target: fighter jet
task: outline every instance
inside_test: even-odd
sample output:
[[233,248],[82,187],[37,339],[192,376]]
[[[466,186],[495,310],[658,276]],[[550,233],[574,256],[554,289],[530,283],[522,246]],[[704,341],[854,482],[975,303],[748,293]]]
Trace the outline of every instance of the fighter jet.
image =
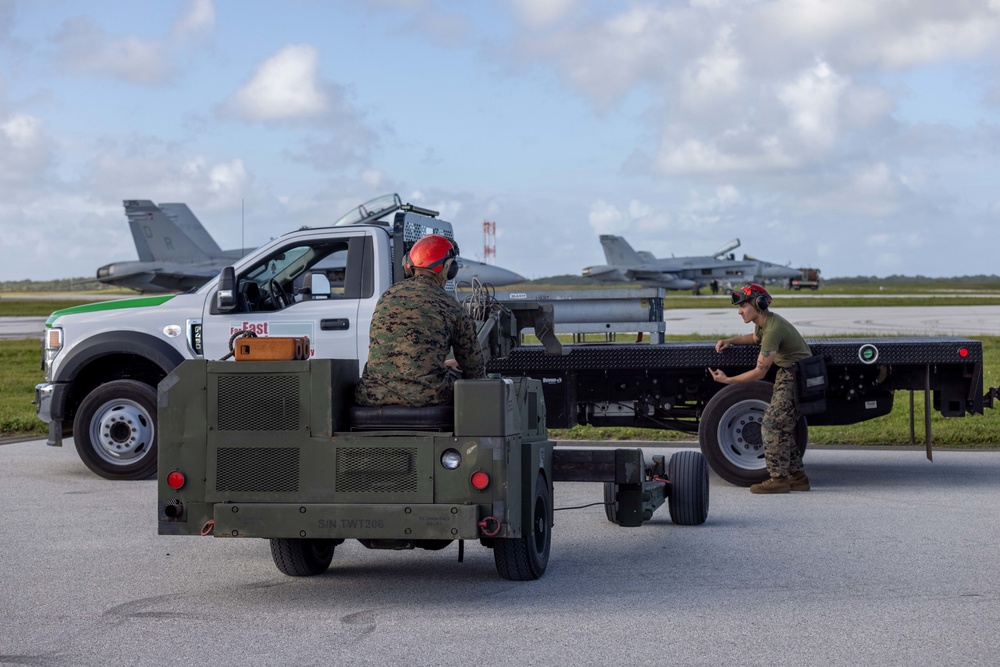
[[[526,282],[524,277],[508,269],[458,256],[459,271],[455,279],[456,285],[471,285],[474,277],[481,283],[496,286],[503,286]],[[333,224],[338,226],[367,223],[388,224],[385,218],[401,208],[403,204],[398,194],[388,194],[376,198],[362,204],[346,213]],[[438,212],[424,209],[420,212],[437,217]]]
[[744,253],[743,259],[746,261],[756,262],[758,267],[754,270],[755,282],[763,284],[776,281],[785,282],[790,278],[799,278],[801,274],[801,270],[796,268],[791,268],[790,265],[782,265],[757,259]]
[[182,203],[156,205],[150,200],[124,200],[124,207],[139,258],[138,261],[115,262],[98,268],[97,281],[130,288],[142,292],[170,292],[196,289],[246,253],[244,249],[223,251],[186,205]]
[[752,281],[757,267],[757,261],[739,261],[729,252],[739,246],[739,240],[735,239],[718,250],[713,256],[657,258],[648,252],[636,252],[623,237],[611,235],[601,235],[600,239],[608,264],[583,268],[582,275],[603,282],[631,282],[653,287],[662,287],[669,290],[688,290],[697,285],[704,287],[716,281],[721,285],[731,285]]

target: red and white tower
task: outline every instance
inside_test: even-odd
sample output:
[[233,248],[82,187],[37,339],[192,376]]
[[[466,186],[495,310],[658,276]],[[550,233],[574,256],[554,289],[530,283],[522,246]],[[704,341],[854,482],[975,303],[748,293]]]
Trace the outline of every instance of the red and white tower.
[[484,245],[484,261],[486,264],[495,265],[496,257],[495,227],[497,223],[489,221],[483,221]]

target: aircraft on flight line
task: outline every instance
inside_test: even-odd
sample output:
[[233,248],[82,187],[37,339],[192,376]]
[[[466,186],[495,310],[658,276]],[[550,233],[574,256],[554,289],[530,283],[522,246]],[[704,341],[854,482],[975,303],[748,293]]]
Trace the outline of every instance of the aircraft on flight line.
[[658,258],[646,251],[635,251],[623,237],[612,235],[601,235],[600,240],[608,264],[583,268],[582,275],[603,282],[623,282],[634,283],[671,290],[686,290],[694,288],[696,284],[701,287],[709,286],[714,280],[723,287],[749,282],[762,282],[798,276],[797,270],[744,255],[744,260],[736,260],[732,251],[741,245],[739,239],[732,240],[711,256],[699,256]]
[[130,288],[142,292],[169,292],[196,289],[244,255],[248,249],[229,250],[223,251],[186,205],[179,203],[157,205],[148,200],[125,200],[123,204],[139,258],[135,261],[116,262],[100,267],[97,272],[97,281]]
[[[186,204],[178,203],[157,205],[148,200],[124,200],[124,207],[139,258],[135,261],[116,262],[100,267],[97,272],[97,281],[131,288],[143,293],[185,291],[196,289],[247,253],[251,249],[222,250]],[[473,278],[495,286],[509,285],[526,281],[520,274],[499,267],[458,257],[459,269],[456,282],[471,284]],[[373,222],[378,218],[357,219],[356,209],[341,217],[335,225]],[[378,217],[391,213],[385,207],[387,196],[357,208],[366,212],[373,210],[370,204],[380,204],[383,210]],[[335,280],[338,266],[326,266]],[[397,195],[392,195],[395,201],[401,203]]]

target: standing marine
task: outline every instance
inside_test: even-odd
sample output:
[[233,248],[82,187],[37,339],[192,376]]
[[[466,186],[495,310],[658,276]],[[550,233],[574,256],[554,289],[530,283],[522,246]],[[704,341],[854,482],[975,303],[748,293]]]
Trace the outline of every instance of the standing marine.
[[796,402],[794,373],[792,367],[794,363],[812,356],[811,350],[794,326],[781,316],[769,310],[772,298],[765,288],[755,283],[748,284],[732,292],[732,303],[739,306],[739,313],[745,323],[753,323],[755,328],[753,333],[717,341],[715,349],[719,354],[731,345],[761,345],[755,368],[730,378],[720,369],[709,369],[714,380],[724,384],[763,380],[773,363],[777,368],[771,400],[761,423],[761,428],[766,466],[770,476],[768,480],[750,487],[752,493],[760,494],[787,493],[791,491],[809,491],[810,485],[803,467],[801,452],[794,438],[795,427],[801,415]]
[[363,406],[395,405],[413,407],[449,405],[453,402],[453,383],[458,378],[485,378],[485,364],[473,321],[457,300],[444,289],[445,283],[457,273],[457,246],[443,235],[428,235],[418,240],[402,260],[407,278],[387,289],[378,300],[370,328],[369,356],[355,393],[356,404]]

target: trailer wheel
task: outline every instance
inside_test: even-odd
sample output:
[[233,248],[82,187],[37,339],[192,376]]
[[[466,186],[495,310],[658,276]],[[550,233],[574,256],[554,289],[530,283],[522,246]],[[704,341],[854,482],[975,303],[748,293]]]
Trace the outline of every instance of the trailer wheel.
[[278,570],[289,576],[313,576],[325,572],[329,567],[333,557],[336,545],[344,540],[320,539],[272,538],[269,543],[273,560]]
[[611,523],[618,524],[617,485],[613,482],[604,482],[604,501],[606,516]]
[[74,444],[83,463],[98,476],[114,480],[135,480],[148,478],[157,472],[157,440],[156,433],[157,397],[155,388],[135,380],[117,380],[100,385],[85,398],[77,410],[73,427]]
[[671,491],[668,501],[669,511],[672,522],[678,525],[700,525],[706,521],[709,508],[709,491],[708,468],[705,457],[698,451],[682,451],[673,454],[669,460],[667,473]]
[[[716,393],[706,406],[699,425],[699,444],[710,466],[722,479],[739,486],[747,486],[767,480],[768,476],[765,463],[760,424],[769,405],[773,386],[767,382],[758,382],[730,384]],[[805,418],[801,416],[795,430],[795,440],[801,452],[805,452],[808,434],[808,430]]]
[[552,511],[551,493],[545,477],[539,472],[536,481],[536,488],[533,505],[531,526],[525,528],[523,537],[495,539],[494,554],[497,573],[504,579],[515,581],[535,580],[541,577],[546,569],[550,551],[551,541]]

